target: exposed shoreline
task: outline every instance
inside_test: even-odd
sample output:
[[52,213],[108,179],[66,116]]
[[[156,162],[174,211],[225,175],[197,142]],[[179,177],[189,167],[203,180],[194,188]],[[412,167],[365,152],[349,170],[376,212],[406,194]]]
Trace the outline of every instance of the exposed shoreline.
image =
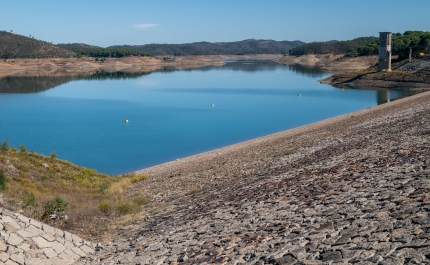
[[97,60],[93,58],[55,58],[33,59],[9,59],[0,61],[0,78],[9,76],[13,77],[48,76],[71,76],[88,75],[103,71],[109,73],[119,72],[130,73],[146,73],[168,69],[173,70],[194,69],[209,66],[223,66],[226,59],[270,60],[285,65],[292,65],[297,64],[307,66],[316,66],[327,72],[333,73],[333,75],[319,82],[339,87],[376,87],[381,88],[422,90],[430,87],[430,69],[424,69],[414,72],[395,71],[379,73],[369,70],[377,61],[377,56],[366,56],[351,58],[347,58],[342,55],[327,54],[294,56],[270,54],[258,54],[254,55],[214,55],[174,57],[170,56],[160,57],[135,57],[113,58],[102,60]]
[[136,57],[110,58],[103,60],[96,60],[93,58],[53,58],[31,59],[9,59],[0,61],[0,77],[13,76],[75,76],[85,74],[90,74],[98,71],[115,72],[121,71],[128,73],[147,73],[167,68],[181,70],[199,68],[212,65],[217,66],[224,65],[223,59],[230,58],[244,59],[249,58],[261,60],[272,60],[280,57],[280,55],[267,54],[260,54],[258,55],[243,55],[245,56],[229,55],[197,56],[192,56],[174,57],[170,56],[160,57]]

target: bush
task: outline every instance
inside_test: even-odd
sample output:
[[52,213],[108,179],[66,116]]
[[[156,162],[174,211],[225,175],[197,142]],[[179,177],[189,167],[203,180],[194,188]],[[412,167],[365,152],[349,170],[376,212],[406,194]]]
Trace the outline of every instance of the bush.
[[25,208],[29,206],[38,206],[38,204],[35,197],[33,193],[29,193],[31,194],[27,194],[22,198],[23,204],[23,208]]
[[98,208],[101,212],[106,214],[111,213],[113,209],[113,205],[112,203],[107,201],[104,201],[99,203]]
[[4,139],[0,145],[0,151],[7,152],[10,148],[8,141],[5,140]]
[[142,205],[146,204],[150,201],[147,197],[143,196],[139,196],[135,198],[134,197],[133,202],[138,205]]
[[5,190],[7,186],[6,185],[6,180],[2,169],[0,169],[0,190]]
[[46,219],[50,218],[51,215],[63,216],[65,211],[66,211],[68,204],[62,199],[56,195],[55,196],[53,202],[49,201],[48,200],[44,206],[43,204],[43,210],[42,219]]
[[109,188],[111,185],[112,184],[108,181],[104,181],[100,186],[100,191],[102,192]]
[[28,150],[24,145],[20,144],[19,143],[18,148],[19,148],[21,153],[27,153],[28,151]]
[[149,177],[146,175],[139,175],[137,176],[133,176],[131,179],[131,183],[133,184],[147,179]]
[[50,155],[51,159],[53,159],[57,158],[57,156],[55,152],[51,152]]
[[122,201],[124,202],[120,202],[116,207],[116,210],[119,215],[123,215],[135,212],[136,210],[136,205],[129,201]]

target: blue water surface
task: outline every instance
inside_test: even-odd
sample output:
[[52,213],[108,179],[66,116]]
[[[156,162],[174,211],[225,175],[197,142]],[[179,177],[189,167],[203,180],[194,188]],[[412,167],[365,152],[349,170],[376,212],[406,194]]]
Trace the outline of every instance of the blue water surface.
[[[341,89],[326,85],[318,85],[317,80],[330,75],[317,69],[300,66],[286,66],[272,62],[258,61],[232,61],[221,67],[207,67],[199,69],[178,71],[169,70],[143,74],[128,75],[124,73],[114,75],[106,73],[77,78],[72,81],[59,81],[60,85],[37,93],[15,93],[12,86],[0,95],[0,140],[8,140],[11,145],[23,144],[30,150],[48,155],[55,151],[58,157],[86,167],[93,168],[100,172],[115,175],[125,173],[161,163],[307,124],[373,106],[389,98],[403,95],[401,91]],[[23,81],[13,79],[0,84],[14,84]],[[26,82],[20,89],[28,87]]]

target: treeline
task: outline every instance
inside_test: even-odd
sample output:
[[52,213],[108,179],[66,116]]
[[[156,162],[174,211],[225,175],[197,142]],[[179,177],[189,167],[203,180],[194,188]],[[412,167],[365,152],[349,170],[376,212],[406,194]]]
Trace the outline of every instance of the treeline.
[[290,55],[293,55],[297,56],[309,54],[346,54],[349,50],[358,48],[372,43],[378,40],[378,38],[370,36],[371,37],[360,37],[352,40],[333,42],[313,42],[296,47],[290,51]]
[[[392,38],[392,55],[399,55],[400,58],[404,58],[408,57],[409,51],[407,47],[411,47],[417,46],[426,47],[430,46],[430,32],[418,31],[406,31],[403,33],[393,33]],[[352,48],[347,52],[346,56],[351,57],[371,55],[375,55],[379,53],[379,38],[371,43],[362,46],[357,48]],[[420,47],[414,51],[416,53],[420,51]],[[425,48],[421,48],[421,50],[425,50]]]
[[76,55],[78,57],[87,56],[85,57],[104,58],[119,58],[127,56],[151,56],[151,55],[145,52],[140,51],[131,49],[119,48],[105,48],[97,47],[95,48],[73,49],[72,50]]

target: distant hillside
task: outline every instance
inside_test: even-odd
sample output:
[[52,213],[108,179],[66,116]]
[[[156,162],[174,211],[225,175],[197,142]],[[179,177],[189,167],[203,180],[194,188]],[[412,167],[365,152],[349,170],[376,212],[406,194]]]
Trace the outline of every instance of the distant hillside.
[[32,38],[4,31],[0,31],[0,58],[32,58],[67,57],[74,56],[73,52],[55,46],[50,43]]
[[60,43],[55,45],[56,46],[65,49],[69,50],[80,49],[89,49],[96,48],[100,48],[102,47],[91,45],[90,45],[82,43]]
[[345,54],[351,49],[356,49],[359,47],[367,45],[373,42],[378,41],[378,37],[374,37],[362,37],[351,40],[343,41],[316,42],[305,44],[295,48],[290,51],[290,55],[296,55],[296,56],[308,54]]
[[119,58],[127,56],[151,56],[149,53],[143,52],[139,50],[131,48],[124,48],[112,47],[106,48],[79,43],[72,43],[70,44],[58,44],[55,46],[69,50],[76,54],[78,57],[82,56],[98,58]]
[[301,41],[285,41],[263,40],[250,39],[246,40],[233,42],[218,42],[214,43],[206,42],[200,42],[184,44],[162,44],[132,45],[126,45],[112,46],[109,48],[121,48],[134,49],[154,55],[171,55],[175,56],[194,55],[234,55],[257,54],[288,54],[288,51],[305,43]]

